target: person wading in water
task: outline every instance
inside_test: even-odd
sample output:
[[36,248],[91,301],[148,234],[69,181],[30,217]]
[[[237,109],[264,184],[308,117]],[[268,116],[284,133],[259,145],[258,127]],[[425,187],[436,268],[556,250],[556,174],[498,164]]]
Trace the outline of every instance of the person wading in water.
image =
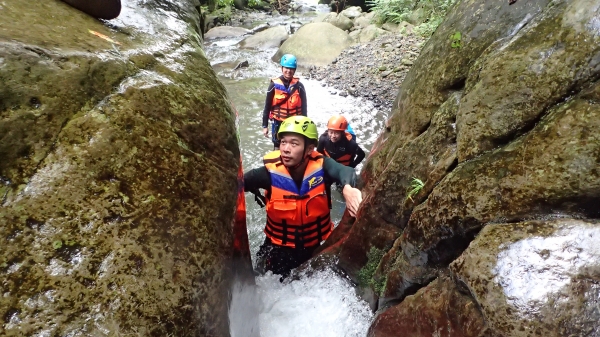
[[302,83],[300,83],[298,77],[294,76],[297,66],[297,60],[295,56],[290,54],[284,54],[280,61],[282,75],[272,79],[267,90],[262,122],[263,134],[267,138],[269,135],[268,121],[271,120],[272,128],[271,135],[275,150],[279,148],[279,140],[277,137],[277,133],[282,122],[288,117],[300,115],[307,116],[307,107],[306,92]]
[[[266,204],[267,222],[264,230],[266,237],[257,254],[257,272],[262,273],[271,271],[282,276],[281,280],[289,275],[290,271],[299,266],[310,258],[315,250],[331,233],[334,227],[330,217],[330,197],[327,191],[330,184],[336,182],[343,187],[342,193],[346,202],[346,207],[351,216],[355,216],[362,199],[361,191],[355,188],[357,178],[354,169],[340,164],[334,160],[324,156],[315,150],[318,134],[316,126],[310,118],[303,116],[294,116],[287,119],[282,123],[277,135],[280,142],[280,150],[270,152],[263,158],[264,166],[248,171],[244,175],[244,191],[254,193],[260,205]],[[260,193],[259,188],[266,191],[264,198]]]

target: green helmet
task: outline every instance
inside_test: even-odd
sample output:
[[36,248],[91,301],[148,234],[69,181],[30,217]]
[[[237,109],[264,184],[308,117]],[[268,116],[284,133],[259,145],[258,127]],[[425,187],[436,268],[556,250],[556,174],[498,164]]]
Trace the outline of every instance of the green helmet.
[[309,118],[305,116],[293,116],[284,120],[279,129],[277,136],[278,139],[281,139],[281,134],[290,132],[300,134],[314,141],[318,141],[318,133],[317,128],[313,121]]

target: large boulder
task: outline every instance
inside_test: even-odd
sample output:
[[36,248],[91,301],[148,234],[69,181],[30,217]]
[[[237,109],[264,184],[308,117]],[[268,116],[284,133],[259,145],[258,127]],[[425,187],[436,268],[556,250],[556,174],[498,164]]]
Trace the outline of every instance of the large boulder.
[[459,284],[463,285],[476,302],[488,326],[488,334],[496,336],[527,336],[531,335],[552,337],[565,336],[600,336],[600,311],[600,289],[598,285],[600,274],[600,221],[587,221],[568,219],[550,221],[536,221],[490,225],[485,228],[460,258],[451,264],[452,273]]
[[204,40],[210,40],[222,38],[239,37],[251,33],[251,31],[247,29],[241,27],[223,26],[219,26],[213,28],[209,30],[204,35]]
[[318,23],[310,23],[303,26],[291,37],[285,41],[272,58],[273,61],[278,62],[283,54],[293,54],[297,57],[299,66],[303,67],[318,66],[323,66],[330,63],[346,48],[352,44],[352,40],[346,32],[328,23],[322,22]]
[[229,336],[227,312],[234,239],[232,229],[237,189],[236,174],[240,162],[234,124],[235,114],[227,100],[227,94],[204,55],[196,29],[199,24],[194,1],[126,1],[120,17],[107,25],[61,2],[8,0],[1,3],[0,16],[0,231],[0,288],[0,311],[3,336]]
[[259,32],[242,40],[239,44],[241,48],[258,49],[265,49],[276,48],[280,47],[283,42],[288,38],[288,34],[284,26],[280,25],[280,26],[273,27]]
[[[461,255],[477,235],[490,224],[556,217],[598,219],[600,199],[600,143],[597,136],[600,131],[600,36],[594,23],[600,12],[600,1],[568,0],[557,1],[539,0],[515,3],[491,1],[476,2],[464,0],[456,3],[421,52],[402,85],[385,128],[374,145],[362,171],[364,200],[355,222],[338,229],[328,246],[335,247],[339,267],[366,292],[379,296],[380,310],[408,300],[412,294],[428,284]],[[531,331],[525,322],[505,314],[506,320],[496,324]],[[569,308],[584,315],[590,315],[586,306],[574,304]],[[520,335],[500,331],[499,336]],[[482,306],[478,296],[473,296],[477,306]],[[374,260],[372,251],[383,251]],[[483,282],[492,282],[489,276]]]
[[353,26],[353,22],[347,17],[341,14],[331,13],[329,13],[323,20],[322,22],[326,22],[331,24],[341,29],[346,31],[350,30]]
[[370,42],[374,40],[378,37],[383,35],[388,34],[388,31],[382,29],[373,24],[370,25],[361,30],[361,32],[358,37],[359,42],[363,43]]
[[443,275],[425,287],[421,289],[414,295],[409,297],[400,305],[396,306],[376,317],[368,332],[368,337],[394,337],[399,335],[400,330],[404,336],[419,337],[441,336],[454,337],[480,337],[485,330],[486,324],[484,317],[477,307],[477,304],[469,294],[456,286],[449,275]]
[[362,15],[362,8],[357,6],[352,6],[344,9],[340,14],[350,19],[354,19]]
[[355,19],[354,20],[354,25],[355,27],[364,28],[370,25],[372,21],[365,16],[361,16]]

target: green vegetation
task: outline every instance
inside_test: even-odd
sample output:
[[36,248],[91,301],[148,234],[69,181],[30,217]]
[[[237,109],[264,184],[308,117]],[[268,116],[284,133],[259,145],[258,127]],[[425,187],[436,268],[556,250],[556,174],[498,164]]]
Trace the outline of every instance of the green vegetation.
[[382,292],[385,285],[385,279],[380,280],[378,281],[373,279],[373,276],[385,252],[382,250],[372,246],[370,250],[367,254],[368,261],[366,265],[360,270],[358,275],[359,281],[359,286],[364,287],[362,288],[369,286],[373,289],[378,293]]
[[451,47],[454,48],[458,48],[462,47],[462,40],[461,42],[462,36],[460,32],[456,32],[450,37],[451,43]]
[[421,180],[417,178],[413,177],[411,181],[410,185],[407,191],[407,196],[405,200],[409,200],[413,201],[412,197],[419,193],[424,186],[424,182]]
[[265,6],[265,2],[264,4],[263,1],[259,0],[248,0],[248,6],[251,8],[260,8]]
[[57,240],[53,242],[52,245],[55,250],[59,249],[63,246],[63,242],[61,240]]
[[416,33],[426,37],[431,36],[442,21],[448,9],[453,5],[456,0],[367,0],[366,3],[376,14],[376,21],[381,24],[387,22],[400,23],[405,21],[414,25]]

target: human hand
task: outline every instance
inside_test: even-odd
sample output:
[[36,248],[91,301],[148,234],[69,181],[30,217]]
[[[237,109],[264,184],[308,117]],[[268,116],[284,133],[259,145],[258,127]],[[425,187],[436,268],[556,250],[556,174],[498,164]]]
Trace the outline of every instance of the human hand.
[[355,217],[358,209],[362,200],[362,193],[359,189],[351,187],[350,185],[346,184],[343,189],[342,193],[346,202],[346,206],[351,216]]
[[263,128],[263,134],[265,137],[269,137],[269,135],[268,128]]

